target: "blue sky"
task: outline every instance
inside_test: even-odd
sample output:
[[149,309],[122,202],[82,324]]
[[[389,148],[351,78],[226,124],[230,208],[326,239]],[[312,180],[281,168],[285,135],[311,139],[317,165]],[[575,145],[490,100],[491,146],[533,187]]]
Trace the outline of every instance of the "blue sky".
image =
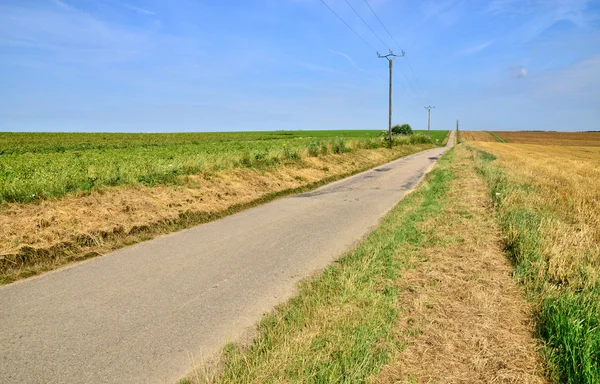
[[[146,0],[0,0],[0,131],[105,131],[148,132],[305,129],[387,129],[388,64],[331,13],[320,0]],[[324,0],[379,53],[404,50],[407,56],[396,60],[394,82],[394,123],[408,122],[416,129],[427,128],[426,104],[437,106],[432,112],[432,129],[451,129],[459,118],[463,129],[480,130],[600,130],[600,1],[574,0],[422,0],[368,0],[400,47],[396,46],[363,0],[347,0],[386,44],[381,43],[343,0]]]

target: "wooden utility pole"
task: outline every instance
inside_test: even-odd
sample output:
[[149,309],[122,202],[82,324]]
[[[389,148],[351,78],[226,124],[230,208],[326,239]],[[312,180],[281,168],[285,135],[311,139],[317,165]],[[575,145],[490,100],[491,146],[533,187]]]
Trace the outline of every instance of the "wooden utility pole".
[[459,137],[459,121],[457,118],[456,125],[456,139],[458,143]]
[[386,55],[380,55],[377,51],[378,58],[384,58],[388,60],[389,64],[389,122],[388,129],[389,143],[390,149],[392,146],[392,76],[393,60],[397,57],[401,57],[405,55],[405,51],[402,51],[401,55],[395,55],[390,49],[390,53]]
[[431,109],[435,108],[435,106],[430,106],[426,107],[423,107],[428,110],[428,135],[431,140],[430,129],[430,113]]

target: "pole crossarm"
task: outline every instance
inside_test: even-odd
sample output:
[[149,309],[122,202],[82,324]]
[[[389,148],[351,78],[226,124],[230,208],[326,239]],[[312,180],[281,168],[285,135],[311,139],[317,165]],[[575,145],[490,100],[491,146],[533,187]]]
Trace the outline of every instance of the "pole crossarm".
[[378,58],[385,58],[389,60],[393,60],[397,57],[404,57],[405,55],[405,51],[401,51],[401,54],[398,55],[394,54],[392,50],[389,50],[389,53],[385,55],[382,55],[378,52],[377,51]]

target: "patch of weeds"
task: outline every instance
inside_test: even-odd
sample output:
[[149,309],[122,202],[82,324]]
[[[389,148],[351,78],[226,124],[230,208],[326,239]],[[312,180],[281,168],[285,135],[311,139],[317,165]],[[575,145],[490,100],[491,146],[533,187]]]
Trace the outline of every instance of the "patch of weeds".
[[591,290],[582,292],[569,292],[554,296],[546,297],[542,302],[539,321],[539,332],[550,351],[547,357],[555,368],[555,374],[560,382],[593,384],[600,382],[600,308],[599,293]]
[[308,147],[307,149],[308,151],[308,156],[312,157],[316,157],[319,155],[319,151],[320,145],[316,142],[311,142]]
[[332,152],[336,154],[351,152],[352,150],[347,144],[345,139],[342,137],[338,137],[333,140],[332,145]]
[[300,160],[301,158],[300,154],[299,153],[296,149],[291,148],[289,145],[285,144],[283,146],[283,158],[289,160]]

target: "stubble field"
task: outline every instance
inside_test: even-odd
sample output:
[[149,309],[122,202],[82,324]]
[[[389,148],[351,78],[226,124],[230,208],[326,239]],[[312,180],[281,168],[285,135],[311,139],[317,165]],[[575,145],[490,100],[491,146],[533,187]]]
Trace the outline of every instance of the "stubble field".
[[533,144],[567,146],[600,146],[600,132],[492,132],[492,134],[496,134],[509,143]]
[[[509,144],[475,141],[467,142],[473,149],[479,171],[488,182],[497,213],[506,237],[505,246],[515,267],[515,275],[526,288],[528,296],[537,306],[537,331],[545,346],[545,355],[553,379],[558,382],[600,383],[600,160],[600,133],[546,133],[498,132]],[[521,144],[511,142],[551,143],[560,145]]]

